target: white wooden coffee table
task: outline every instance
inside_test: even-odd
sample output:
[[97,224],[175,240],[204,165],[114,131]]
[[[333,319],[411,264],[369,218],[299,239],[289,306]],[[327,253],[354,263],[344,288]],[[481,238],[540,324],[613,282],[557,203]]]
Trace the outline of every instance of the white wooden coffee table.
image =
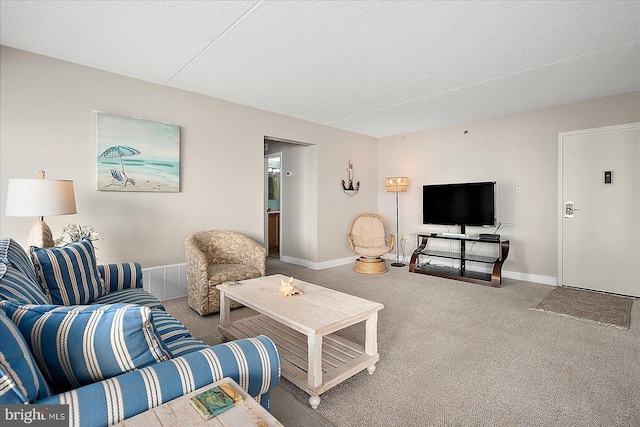
[[[366,368],[371,375],[379,358],[377,350],[377,325],[378,311],[384,308],[382,304],[364,299],[295,279],[295,284],[304,294],[285,297],[279,292],[280,279],[290,279],[281,274],[243,281],[236,287],[216,286],[220,291],[220,331],[227,338],[236,339],[264,334],[275,342],[280,356],[282,376],[287,379],[310,395],[309,403],[315,410],[321,401],[319,395]],[[333,334],[337,331],[362,321],[366,322],[365,345],[360,345]],[[261,314],[232,322],[230,316],[230,300],[238,301]]]

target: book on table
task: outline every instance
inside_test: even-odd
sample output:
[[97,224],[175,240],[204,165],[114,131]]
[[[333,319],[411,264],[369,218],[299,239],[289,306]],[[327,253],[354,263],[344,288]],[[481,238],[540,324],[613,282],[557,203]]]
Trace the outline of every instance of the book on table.
[[191,404],[205,420],[212,418],[225,411],[233,407],[237,403],[242,402],[242,397],[237,394],[232,388],[230,392],[240,397],[240,402],[236,397],[236,401],[228,394],[220,387],[217,386],[193,396],[190,400]]
[[241,285],[241,283],[236,281],[226,281],[228,282],[223,282],[222,285],[226,287],[236,287]]

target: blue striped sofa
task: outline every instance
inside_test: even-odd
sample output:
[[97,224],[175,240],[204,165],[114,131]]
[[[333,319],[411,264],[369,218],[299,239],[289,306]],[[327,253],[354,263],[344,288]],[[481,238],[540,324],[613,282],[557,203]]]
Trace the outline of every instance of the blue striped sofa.
[[[32,251],[33,263],[21,247],[12,239],[0,239],[0,403],[68,404],[70,411],[70,425],[98,426],[115,424],[225,377],[231,377],[269,411],[270,392],[280,381],[280,362],[274,343],[266,336],[233,341],[211,347],[191,336],[187,328],[165,311],[159,300],[142,289],[141,266],[135,262],[95,266],[105,289],[95,293],[86,285],[88,273],[78,272],[75,264],[80,255],[63,258],[76,270],[78,281],[75,286],[84,287],[84,291],[75,292],[76,299],[84,293],[93,294],[94,299],[83,304],[53,305],[57,291],[43,289],[42,272],[36,272],[34,265],[41,264]],[[73,302],[74,297],[61,290],[56,297]],[[74,334],[73,328],[80,330],[81,338]],[[56,266],[56,278],[63,267]],[[86,363],[78,363],[74,357],[79,357]],[[128,353],[123,356],[121,348],[126,348]]]

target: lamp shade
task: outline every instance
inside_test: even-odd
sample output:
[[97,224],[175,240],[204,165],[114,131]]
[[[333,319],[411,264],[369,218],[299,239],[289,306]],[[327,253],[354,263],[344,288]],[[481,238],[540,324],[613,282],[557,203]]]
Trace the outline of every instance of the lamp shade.
[[408,187],[409,181],[409,177],[386,177],[385,180],[385,187],[388,192],[406,192]]
[[76,208],[73,181],[69,180],[25,179],[9,179],[5,214],[8,216],[23,217],[36,216],[41,217],[55,215],[76,214]]

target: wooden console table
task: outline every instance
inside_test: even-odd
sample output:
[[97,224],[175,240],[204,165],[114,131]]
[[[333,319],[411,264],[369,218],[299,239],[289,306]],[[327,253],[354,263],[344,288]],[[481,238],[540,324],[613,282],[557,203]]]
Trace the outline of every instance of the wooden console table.
[[[418,234],[419,245],[411,257],[409,271],[417,273],[447,278],[495,287],[500,287],[502,277],[501,272],[503,264],[508,255],[510,240],[486,240],[475,237],[469,237],[449,236],[433,233],[431,234]],[[466,251],[466,242],[500,246],[499,256],[491,257],[475,255]],[[460,241],[460,252],[450,252],[427,249],[428,239],[440,239]],[[420,263],[421,257],[456,259],[460,264],[460,268],[449,267],[427,263]],[[488,264],[493,264],[493,270],[491,274],[469,270],[465,267],[467,262],[476,262]]]

